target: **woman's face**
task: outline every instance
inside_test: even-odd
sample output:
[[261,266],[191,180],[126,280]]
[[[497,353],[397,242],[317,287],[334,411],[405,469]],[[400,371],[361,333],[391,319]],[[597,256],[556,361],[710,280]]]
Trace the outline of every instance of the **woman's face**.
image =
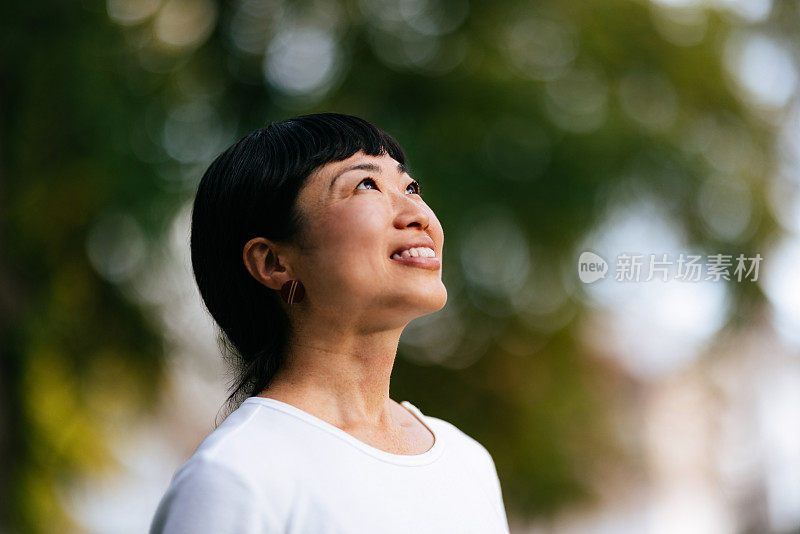
[[[346,160],[326,164],[312,173],[298,197],[298,206],[306,222],[302,248],[296,249],[290,260],[293,277],[302,281],[306,290],[306,296],[314,310],[341,320],[342,311],[347,310],[347,318],[377,328],[399,327],[417,317],[437,311],[446,304],[447,294],[442,278],[443,229],[436,216],[420,195],[414,179],[389,155],[377,157],[358,152]],[[392,254],[414,246],[431,247],[434,257],[426,257],[425,251],[419,251],[422,257],[399,259]]]

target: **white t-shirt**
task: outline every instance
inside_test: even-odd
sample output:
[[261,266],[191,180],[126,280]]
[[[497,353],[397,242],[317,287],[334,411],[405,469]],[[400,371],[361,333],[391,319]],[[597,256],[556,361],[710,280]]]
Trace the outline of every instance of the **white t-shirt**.
[[270,398],[249,397],[216,428],[176,472],[155,513],[149,534],[205,533],[222,534],[345,534],[508,533],[508,525],[498,478],[492,458],[483,446],[447,421],[424,415],[407,400],[401,403],[434,433],[434,445],[426,452],[415,455],[394,454],[372,447],[337,427],[290,404]]

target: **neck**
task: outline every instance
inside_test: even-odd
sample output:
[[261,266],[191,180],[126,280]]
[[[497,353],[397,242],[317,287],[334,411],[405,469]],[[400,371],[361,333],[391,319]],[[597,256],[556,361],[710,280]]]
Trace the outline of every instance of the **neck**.
[[315,326],[306,324],[297,328],[289,344],[285,365],[273,379],[269,387],[258,396],[273,398],[293,405],[343,429],[390,427],[394,426],[392,406],[394,402],[389,397],[390,378],[402,329],[383,330],[368,332],[333,328],[330,324],[319,324]]

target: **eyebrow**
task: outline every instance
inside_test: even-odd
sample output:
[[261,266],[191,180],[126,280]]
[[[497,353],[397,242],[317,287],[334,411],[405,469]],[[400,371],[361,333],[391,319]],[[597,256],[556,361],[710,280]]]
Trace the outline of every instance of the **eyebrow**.
[[[337,179],[342,175],[353,170],[364,170],[372,172],[380,173],[382,172],[380,167],[371,163],[361,163],[349,166],[343,169],[335,175],[329,185],[328,191],[332,189]],[[409,174],[409,168],[404,164],[398,162],[397,170],[401,173]],[[420,182],[416,178],[415,181]]]

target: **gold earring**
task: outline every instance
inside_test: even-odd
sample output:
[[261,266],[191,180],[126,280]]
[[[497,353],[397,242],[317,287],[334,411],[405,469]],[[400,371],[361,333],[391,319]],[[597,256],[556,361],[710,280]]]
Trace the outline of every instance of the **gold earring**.
[[282,299],[289,304],[292,305],[303,300],[305,293],[304,285],[298,280],[291,280],[284,283],[280,291]]

